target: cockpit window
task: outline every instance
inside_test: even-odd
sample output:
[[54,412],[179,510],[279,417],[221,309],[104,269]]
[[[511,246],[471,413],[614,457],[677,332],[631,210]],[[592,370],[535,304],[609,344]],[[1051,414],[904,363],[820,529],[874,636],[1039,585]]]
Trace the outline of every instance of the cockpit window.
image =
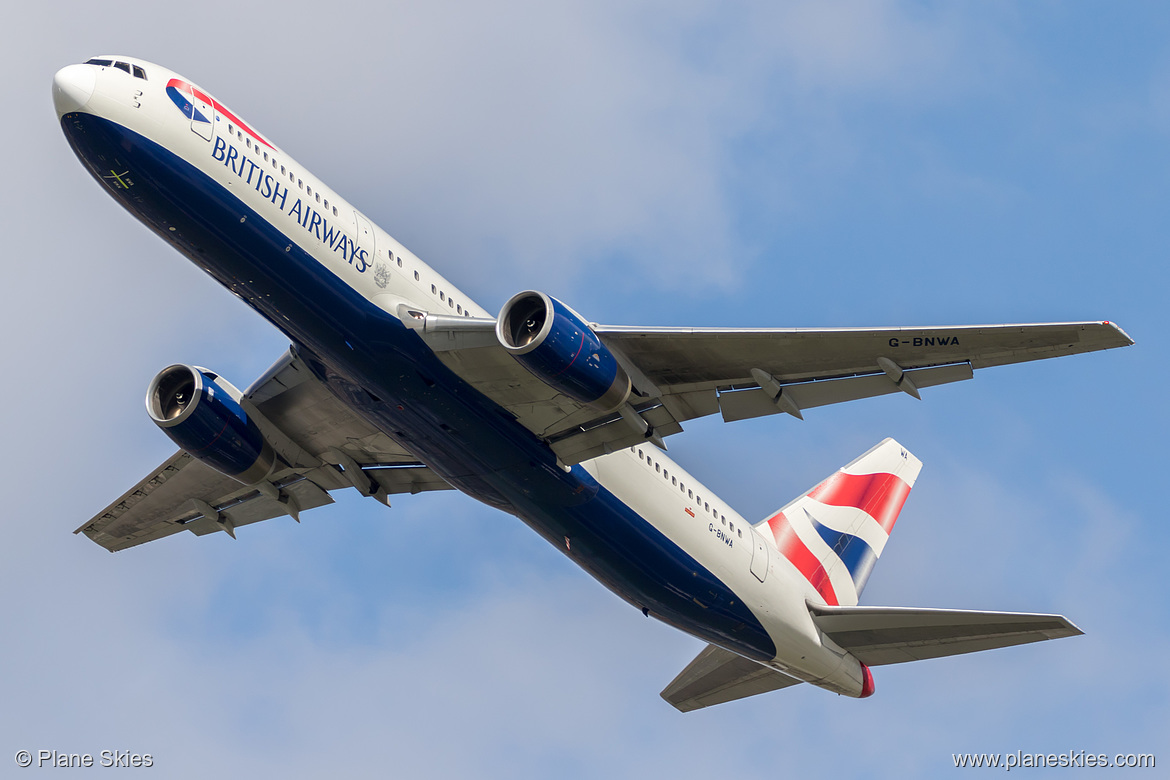
[[106,67],[112,66],[113,62],[111,60],[107,60],[94,58],[87,61],[85,64],[91,64]]
[[142,67],[136,65],[132,65],[133,71],[133,75],[137,78],[147,80],[147,77],[145,71]]
[[128,74],[132,73],[130,65],[127,62],[117,61],[113,64],[115,68],[122,70]]

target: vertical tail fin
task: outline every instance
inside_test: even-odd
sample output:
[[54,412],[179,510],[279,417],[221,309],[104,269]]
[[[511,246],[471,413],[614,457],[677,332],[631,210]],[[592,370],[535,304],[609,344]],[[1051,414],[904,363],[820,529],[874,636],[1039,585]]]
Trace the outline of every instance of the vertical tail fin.
[[921,469],[921,462],[893,439],[888,438],[758,525],[757,529],[766,535],[770,531],[779,552],[795,566],[829,605],[855,606],[874,566],[882,552],[899,513]]

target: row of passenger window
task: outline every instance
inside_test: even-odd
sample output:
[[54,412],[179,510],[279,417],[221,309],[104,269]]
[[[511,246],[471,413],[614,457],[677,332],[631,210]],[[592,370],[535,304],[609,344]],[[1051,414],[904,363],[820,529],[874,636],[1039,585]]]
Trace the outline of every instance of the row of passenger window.
[[299,189],[306,191],[307,196],[313,198],[327,210],[331,210],[334,216],[338,216],[338,209],[335,204],[331,206],[327,198],[323,199],[320,191],[314,193],[311,186],[305,184],[303,179],[299,177],[292,171],[287,169],[284,165],[279,163],[275,155],[270,156],[268,151],[262,149],[259,143],[253,145],[251,137],[229,123],[227,132],[234,135],[244,142],[247,148],[261,154],[265,163],[270,162],[274,170],[279,170],[282,176],[288,175],[290,182],[295,182]]
[[[250,137],[241,130],[228,123],[228,132],[243,140],[247,148],[261,153],[265,162],[271,162],[273,169],[279,169],[282,176],[288,174],[290,181],[295,181],[298,187],[306,192],[308,196],[312,197],[326,209],[331,210],[334,216],[338,216],[338,209],[335,204],[331,206],[327,198],[323,199],[320,191],[314,193],[310,184],[306,185],[304,181],[278,161],[274,154],[270,157],[268,151],[260,149],[260,144],[253,145]],[[431,293],[439,296],[440,301],[446,303],[460,315],[470,317],[470,311],[464,309],[460,303],[456,303],[453,297],[447,296],[445,292],[438,289],[436,285],[431,284]],[[395,257],[392,252],[388,251],[388,256],[401,268],[404,264],[401,256]],[[421,281],[419,272],[415,269],[414,274],[415,281]]]
[[[464,310],[461,304],[457,304],[453,298],[446,295],[445,291],[439,290],[435,284],[431,284],[431,289],[432,295],[437,294],[441,302],[446,302],[450,308],[455,309],[457,314],[470,317],[470,312]],[[415,275],[416,281],[420,277],[416,271]]]
[[[471,316],[470,311],[466,309],[460,304],[456,303],[453,296],[447,296],[445,291],[439,290],[435,284],[431,284],[431,293],[438,296],[441,302],[446,302],[450,308],[455,309],[457,314],[467,317]],[[421,282],[420,272],[416,269],[413,273],[415,282]],[[398,256],[396,260],[399,267],[403,266],[402,257]],[[388,253],[393,259],[393,254],[389,252]]]
[[672,485],[679,487],[680,491],[696,502],[696,506],[700,507],[706,512],[719,519],[724,526],[728,526],[730,532],[734,532],[742,538],[742,529],[736,529],[733,522],[729,522],[726,517],[699,496],[694,495],[693,490],[686,488],[685,483],[681,482],[676,476],[671,476],[668,470],[650,456],[645,454],[643,450],[638,448],[631,448],[636,452],[640,460],[643,460],[648,467],[653,465],[655,472],[661,474],[664,479],[669,479]]

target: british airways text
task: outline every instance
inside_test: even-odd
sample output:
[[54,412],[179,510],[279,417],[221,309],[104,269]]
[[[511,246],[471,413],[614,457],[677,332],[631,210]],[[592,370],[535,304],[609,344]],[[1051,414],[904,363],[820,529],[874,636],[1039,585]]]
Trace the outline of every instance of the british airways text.
[[289,207],[288,200],[289,189],[231,144],[226,143],[223,138],[216,137],[212,153],[213,159],[221,162],[242,180],[288,215],[296,218],[298,224],[331,249],[339,254],[361,274],[370,267],[367,250],[360,247],[334,223],[330,224],[327,218],[299,198]]

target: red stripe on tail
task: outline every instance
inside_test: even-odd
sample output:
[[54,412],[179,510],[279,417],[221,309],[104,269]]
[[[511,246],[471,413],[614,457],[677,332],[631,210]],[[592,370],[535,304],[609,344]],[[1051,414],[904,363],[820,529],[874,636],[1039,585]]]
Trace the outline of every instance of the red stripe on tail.
[[781,511],[767,521],[776,540],[776,546],[780,553],[793,563],[802,574],[825,600],[828,605],[837,606],[838,601],[826,570],[799,537],[789,521]]
[[812,490],[808,496],[822,503],[833,506],[858,508],[873,517],[889,535],[911,489],[909,485],[895,475],[885,473],[865,475],[856,475],[839,472]]

